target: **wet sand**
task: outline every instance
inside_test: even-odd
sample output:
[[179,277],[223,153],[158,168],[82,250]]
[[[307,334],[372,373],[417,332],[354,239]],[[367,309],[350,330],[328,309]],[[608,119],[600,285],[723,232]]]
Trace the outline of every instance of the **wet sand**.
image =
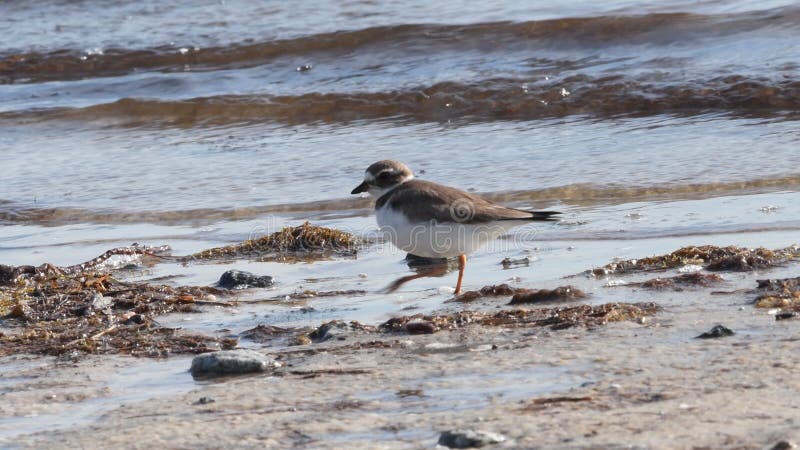
[[[187,372],[191,358],[178,357],[159,362],[116,357],[84,357],[74,361],[22,356],[5,358],[0,409],[0,443],[11,448],[365,448],[433,448],[441,431],[466,428],[500,433],[509,439],[495,448],[770,448],[781,440],[798,440],[798,387],[794,371],[800,361],[797,319],[776,321],[774,310],[753,308],[751,290],[765,273],[725,273],[723,287],[652,290],[622,286],[598,288],[594,297],[624,301],[654,300],[664,308],[651,317],[602,325],[555,330],[540,326],[472,326],[426,335],[349,334],[345,339],[261,351],[277,358],[285,365],[274,375],[247,376],[195,382]],[[436,313],[514,308],[504,296],[469,303],[439,302]],[[718,323],[735,330],[735,335],[717,339],[695,339]],[[769,277],[796,275],[797,264],[769,270]],[[35,433],[17,436],[13,428],[35,425]],[[70,410],[72,423],[51,420]],[[150,373],[149,385],[132,375]],[[711,295],[716,290],[736,292],[725,295]]]

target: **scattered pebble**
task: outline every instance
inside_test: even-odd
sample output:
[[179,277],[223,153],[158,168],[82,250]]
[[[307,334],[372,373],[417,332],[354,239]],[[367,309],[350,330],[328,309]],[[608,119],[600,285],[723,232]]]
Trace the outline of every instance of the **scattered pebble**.
[[785,320],[793,318],[797,315],[793,312],[780,312],[775,315],[775,319],[778,320]]
[[780,441],[774,445],[771,449],[772,450],[787,450],[796,449],[797,445],[793,442],[784,440],[785,441]]
[[207,353],[196,356],[192,361],[190,371],[193,377],[212,377],[228,375],[234,375],[259,372],[265,372],[280,367],[280,363],[269,357],[256,351],[247,349],[238,349],[236,350],[229,350]]
[[112,299],[104,297],[101,293],[97,292],[92,296],[92,308],[96,310],[101,310],[109,307],[113,305]]
[[203,405],[213,403],[215,402],[215,399],[211,397],[203,396],[205,397],[202,397],[195,403]]
[[339,320],[334,320],[322,324],[308,335],[314,342],[323,342],[333,339],[340,340],[344,340],[348,337],[360,332],[376,332],[375,327],[364,325],[356,321],[347,322]]
[[473,430],[452,430],[442,432],[439,437],[438,444],[451,448],[473,448],[482,447],[487,445],[500,443],[506,440],[505,436],[497,433]]
[[513,259],[506,257],[501,262],[503,269],[508,269],[516,267],[529,267],[531,259],[527,257],[517,259]]
[[252,287],[257,287],[262,288],[271,287],[274,283],[272,276],[260,276],[249,272],[236,270],[229,270],[223,273],[218,282],[218,287],[229,289],[244,289]]
[[312,64],[304,64],[302,65],[297,67],[296,70],[298,72],[305,72],[310,70],[313,68]]
[[716,325],[709,331],[696,336],[697,339],[708,339],[725,337],[734,335],[735,333],[734,331],[722,325]]

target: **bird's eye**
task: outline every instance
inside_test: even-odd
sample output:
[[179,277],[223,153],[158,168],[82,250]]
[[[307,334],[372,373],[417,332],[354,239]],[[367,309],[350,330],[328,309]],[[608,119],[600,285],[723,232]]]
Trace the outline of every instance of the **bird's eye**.
[[378,176],[378,180],[385,181],[389,179],[391,175],[390,172],[388,172],[384,171],[386,172],[381,172]]

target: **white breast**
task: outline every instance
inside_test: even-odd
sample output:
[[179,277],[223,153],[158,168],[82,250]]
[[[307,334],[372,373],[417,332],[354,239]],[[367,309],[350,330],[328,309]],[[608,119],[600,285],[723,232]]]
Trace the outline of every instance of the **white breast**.
[[433,221],[416,223],[411,223],[404,214],[397,212],[386,204],[376,210],[376,216],[379,227],[397,248],[417,256],[429,258],[449,258],[472,253],[478,249],[487,242],[496,238],[520,223],[513,221],[484,224],[438,223]]

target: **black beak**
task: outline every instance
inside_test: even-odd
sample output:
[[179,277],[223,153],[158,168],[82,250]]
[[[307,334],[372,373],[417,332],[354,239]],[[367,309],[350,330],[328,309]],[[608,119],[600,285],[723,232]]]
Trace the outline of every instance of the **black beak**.
[[366,181],[364,181],[354,189],[352,190],[351,194],[358,194],[363,192],[367,192],[369,187]]

